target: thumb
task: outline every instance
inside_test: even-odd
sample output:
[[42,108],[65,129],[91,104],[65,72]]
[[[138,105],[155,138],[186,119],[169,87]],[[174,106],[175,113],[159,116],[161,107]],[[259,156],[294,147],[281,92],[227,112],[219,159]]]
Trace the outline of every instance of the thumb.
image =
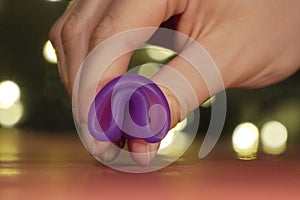
[[192,41],[188,41],[186,47],[173,59],[169,62],[156,74],[152,78],[153,81],[161,87],[167,98],[171,112],[172,124],[173,126],[178,122],[186,117],[187,114],[193,110],[210,97],[219,92],[225,90],[224,84],[220,73],[215,63],[205,49],[197,43]]

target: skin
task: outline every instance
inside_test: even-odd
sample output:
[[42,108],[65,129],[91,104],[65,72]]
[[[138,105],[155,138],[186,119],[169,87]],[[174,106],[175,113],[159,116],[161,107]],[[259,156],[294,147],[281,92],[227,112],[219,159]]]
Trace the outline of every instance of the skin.
[[[59,62],[59,70],[62,82],[71,96],[76,73],[80,65],[88,54],[95,46],[114,34],[135,28],[146,27],[158,27],[163,24],[172,24],[172,28],[189,36],[201,44],[208,52],[218,67],[224,82],[225,88],[258,88],[279,82],[299,70],[300,62],[300,0],[285,1],[281,0],[255,0],[251,1],[237,0],[153,0],[149,1],[135,0],[75,0],[53,26],[50,32],[50,39],[56,50]],[[180,72],[188,80],[195,90],[199,103],[204,102],[209,96],[203,80],[197,73],[188,73],[193,70],[191,66],[179,57],[175,57],[168,65]],[[154,156],[149,152],[155,152],[160,144],[149,144],[139,139],[127,141],[130,152],[138,153],[146,153],[139,156],[133,156],[140,165],[147,165]],[[105,73],[99,84],[99,90],[110,80],[126,72],[131,53],[127,53],[114,62]],[[166,96],[171,109],[171,123],[173,127],[180,119],[180,108],[177,98],[165,87],[160,87]],[[102,154],[108,154],[110,145],[104,144],[100,148]],[[168,71],[159,71],[158,75],[163,76]],[[116,155],[112,152],[111,159]],[[144,38],[141,44],[149,38]]]

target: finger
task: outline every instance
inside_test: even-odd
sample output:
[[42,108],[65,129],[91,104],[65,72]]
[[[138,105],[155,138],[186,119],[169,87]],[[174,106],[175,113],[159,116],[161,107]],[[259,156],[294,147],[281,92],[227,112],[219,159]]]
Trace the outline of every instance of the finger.
[[53,43],[58,43],[59,53],[59,66],[62,76],[63,82],[70,95],[71,94],[75,77],[78,69],[80,65],[84,59],[87,53],[90,35],[104,14],[106,9],[109,5],[111,1],[99,1],[87,0],[83,1],[76,1],[70,10],[67,13],[63,18],[56,29],[52,31],[57,31],[51,35]]
[[[121,140],[117,141],[115,145],[111,142],[100,141],[95,139],[91,134],[88,125],[88,117],[95,94],[94,92],[96,91],[100,84],[97,87],[97,79],[90,78],[95,74],[95,70],[98,68],[94,69],[90,67],[96,67],[99,65],[92,65],[94,64],[89,65],[90,62],[86,62],[81,69],[79,73],[81,74],[85,74],[81,77],[77,78],[75,82],[75,88],[74,93],[72,98],[73,110],[73,115],[76,122],[81,128],[82,139],[86,147],[91,154],[96,157],[106,162],[113,160],[119,153],[122,146]],[[99,63],[91,59],[89,59],[93,61],[90,63]],[[84,69],[90,69],[87,74]],[[105,84],[105,82],[101,82],[101,84]]]
[[[59,62],[58,66],[60,75],[63,83],[71,97],[72,95],[72,88],[75,76],[80,65],[86,56],[89,42],[89,36],[98,22],[104,14],[106,9],[111,1],[94,1],[89,0],[81,1],[77,0],[67,9],[63,15],[52,27],[50,33],[50,38],[57,52]],[[111,149],[111,143],[98,141],[93,138],[88,131],[87,124],[79,121],[78,113],[75,112],[75,117],[82,129],[82,138],[86,147],[92,155],[102,155],[107,150]],[[109,153],[109,157],[116,156],[117,152]],[[107,155],[105,159],[109,159]]]
[[142,139],[130,139],[132,140],[128,140],[128,149],[131,153],[132,158],[139,164],[142,166],[148,166],[150,163],[154,158],[159,147],[159,143],[150,143],[146,142]]
[[[159,85],[166,97],[171,111],[171,128],[180,121],[185,118],[187,114],[193,110],[212,95],[222,90],[224,86],[219,73],[217,67],[204,49],[197,45],[188,45],[181,53],[168,63],[157,73],[152,78],[152,80]],[[128,142],[130,151],[135,153],[142,152],[145,154],[133,154],[133,158],[139,163],[143,165],[149,164],[149,159],[153,159],[155,154],[159,147],[158,143],[154,144],[146,143],[146,142],[135,144],[138,142],[134,140]],[[196,51],[197,55],[194,55]]]
[[[68,88],[69,72],[68,68],[71,67],[67,61],[68,57],[65,56],[65,44],[62,40],[62,31],[66,23],[71,23],[67,21],[70,21],[69,17],[75,13],[82,16],[83,11],[79,11],[82,10],[91,9],[91,6],[84,6],[82,1],[77,0],[73,1],[70,1],[68,7],[65,11],[63,15],[59,18],[51,28],[49,35],[50,40],[55,48],[58,59],[58,68],[61,79],[65,87]],[[82,139],[85,145],[89,152],[93,155],[102,155],[111,145],[111,143],[98,141],[93,138],[89,133],[86,122],[85,124],[81,124],[82,133]],[[114,153],[110,153],[110,157],[112,157]],[[67,89],[70,94],[72,93]],[[79,117],[74,117],[77,119]],[[89,4],[84,4],[87,5]]]
[[[213,61],[206,52],[203,56],[203,52],[195,50],[182,53],[170,62],[161,70],[153,77],[153,81],[167,89],[172,94],[166,95],[171,109],[172,123],[174,125],[185,118],[187,114],[195,109],[210,97],[221,91],[225,90],[225,88],[221,74],[219,70]],[[197,52],[197,55],[194,55],[190,52]],[[177,106],[172,106],[173,103]]]
[[[90,40],[90,50],[110,36],[111,36],[124,31],[144,27],[158,27],[163,22],[173,15],[183,12],[185,6],[183,3],[187,1],[159,1],[161,0],[147,1],[132,0],[130,1],[117,1],[112,7],[112,8],[105,18],[101,21]],[[158,143],[154,144],[148,144],[142,140],[136,139],[134,140],[129,140],[128,143],[129,150],[136,162],[142,165],[148,165],[151,160],[152,160],[159,145]],[[120,75],[126,72],[128,64],[132,54],[132,52],[122,56],[113,63],[104,74],[100,86],[104,85],[111,78],[111,75],[116,76]],[[154,32],[145,32],[145,34],[139,34],[127,37],[118,44],[131,45],[130,49],[136,49],[148,40]]]
[[95,139],[90,133],[88,129],[88,125],[86,123],[82,123],[81,126],[81,131],[83,143],[88,151],[94,156],[100,155],[104,153],[110,146],[111,143],[109,142],[102,142]]
[[61,38],[61,31],[64,24],[68,18],[69,16],[76,6],[78,4],[79,0],[73,0],[75,1],[70,1],[70,2],[67,8],[63,14],[52,26],[49,34],[49,38],[51,42],[55,49],[57,57],[58,57],[58,68],[59,74],[64,85],[64,87],[68,76],[66,73],[63,73],[62,66],[66,66],[65,65],[64,53]]
[[[118,156],[125,144],[125,140],[126,139],[122,138],[118,141],[113,143],[109,142],[110,146],[102,153],[100,154],[96,154],[96,156],[100,158],[102,161],[106,162],[110,162],[114,160]],[[101,146],[100,149],[102,148]]]
[[[103,20],[100,21],[89,40],[90,50],[95,49],[92,55],[90,53],[88,58],[89,62],[82,67],[82,72],[80,73],[86,75],[80,79],[80,83],[78,82],[77,87],[80,87],[79,92],[74,96],[80,98],[78,99],[81,118],[79,121],[83,122],[87,120],[88,107],[92,102],[95,92],[101,89],[109,80],[126,72],[127,68],[132,52],[126,53],[124,56],[124,49],[135,49],[145,42],[151,35],[151,31],[141,31],[137,33],[133,31],[130,32],[121,36],[116,34],[122,31],[145,26],[158,26],[163,20],[164,13],[167,9],[161,6],[160,7],[162,1],[157,0],[146,3],[138,0],[132,0],[130,1],[114,1],[115,3],[111,5]],[[68,62],[75,62],[78,67],[79,61],[83,59],[84,53],[87,49],[85,36],[83,35],[81,39],[83,43],[75,39],[70,40],[68,44],[64,44],[66,53],[65,57]],[[69,67],[72,71],[67,73],[70,74],[72,82],[75,80],[75,72],[74,65],[69,63],[65,65],[66,71]],[[158,11],[157,7],[161,9],[160,17],[153,18],[149,18],[149,16],[153,10]],[[85,8],[79,9],[76,8],[73,13],[76,13],[72,16],[79,16],[80,12],[84,13]],[[111,58],[111,54],[116,54],[121,57],[110,64],[110,60],[116,58]],[[91,86],[99,84],[98,88],[96,90]],[[147,8],[147,12],[142,12],[143,8]],[[89,57],[92,57],[93,61],[91,63]],[[98,48],[94,49],[99,43]],[[76,32],[74,36],[78,36]],[[139,20],[136,18],[142,18]]]
[[[146,2],[150,5],[145,5],[145,2],[134,0],[130,1],[123,1],[113,4],[109,11],[104,18],[97,26],[89,40],[89,49],[85,51],[90,51],[97,45],[102,42],[104,43],[101,50],[114,52],[119,50],[117,49],[122,49],[122,46],[128,47],[128,44],[131,49],[135,49],[145,42],[152,34],[151,32],[143,34],[135,35],[123,38],[119,43],[109,44],[111,45],[104,45],[107,38],[123,31],[146,26],[155,27],[159,26],[164,21],[166,16],[168,16],[165,2],[156,0],[157,1]],[[80,96],[83,98],[79,106],[81,110],[79,114],[83,116],[83,120],[80,120],[81,123],[86,123],[84,119],[88,119],[87,118],[88,108],[85,106],[90,104],[94,95],[95,89],[91,89],[91,85],[98,82],[99,77],[96,72],[103,69],[94,69],[96,70],[83,71],[87,78],[82,80]],[[99,83],[98,90],[108,81],[116,76],[123,74],[126,70],[132,53],[127,53],[112,63],[105,71]],[[153,17],[149,17],[154,11],[158,13]],[[140,148],[135,148],[136,144],[132,151],[133,153],[136,149],[140,152]],[[80,60],[80,56],[75,54],[76,58]],[[75,75],[75,73],[71,73],[71,77]],[[106,58],[102,58],[102,63]],[[128,13],[134,13],[129,15]],[[116,49],[113,47],[119,47]],[[103,56],[103,52],[100,57]],[[70,55],[66,55],[67,58]]]
[[[132,52],[127,53],[123,54],[123,50],[129,49],[133,50],[137,48],[147,40],[151,36],[151,32],[145,31],[140,32],[136,35],[134,31],[124,35],[116,35],[116,33],[112,32],[108,34],[113,36],[104,41],[100,41],[106,37],[101,34],[105,34],[105,31],[100,31],[99,34],[96,30],[94,33],[96,39],[91,40],[92,45],[99,42],[103,42],[88,56],[88,62],[84,63],[81,73],[85,75],[80,78],[80,84],[76,84],[79,88],[80,91],[75,91],[75,98],[78,98],[79,115],[79,124],[86,124],[90,106],[92,102],[96,92],[100,90],[107,82],[116,77],[126,72],[127,68]],[[117,56],[122,55],[111,64],[109,64],[112,59],[111,54],[117,54]],[[104,158],[111,154],[111,152],[117,152],[113,150],[107,149],[103,154]],[[107,21],[104,19],[101,23],[100,27],[106,26]],[[114,23],[110,24],[107,24],[108,30],[110,26],[114,26]],[[90,144],[95,146],[94,141]],[[120,24],[127,23],[126,21]],[[134,23],[132,27],[135,27]],[[107,158],[103,159],[107,161]]]
[[[171,127],[175,126],[181,120],[201,102],[203,102],[209,97],[209,93],[207,89],[204,81],[200,75],[197,76],[195,71],[189,63],[182,59],[178,56],[159,71],[152,79],[156,84],[158,84],[167,99],[170,108],[171,114]],[[132,152],[132,156],[135,161],[141,165],[145,166],[148,165],[155,156],[157,151],[159,148],[159,143],[148,143],[142,140],[142,142],[139,140],[129,140],[128,145],[129,151]],[[195,90],[201,91],[201,95],[200,93],[195,94]],[[195,84],[195,80],[197,80]]]
[[[107,38],[118,33],[128,30],[133,29],[147,27],[157,27],[161,25],[161,23],[169,19],[171,16],[179,14],[183,12],[188,2],[184,0],[163,0],[165,1],[157,0],[150,1],[130,0],[124,0],[122,1],[114,1],[114,3],[110,8],[105,17],[100,23],[94,33],[90,43],[90,49],[92,49],[98,44]],[[141,38],[143,42],[147,38]]]
[[81,138],[83,141],[83,143],[90,154],[101,160],[105,162],[109,162],[115,159],[119,154],[125,143],[125,139],[123,138],[122,137],[119,141],[113,142],[102,142],[95,139],[89,132],[87,124],[82,124],[81,127]]
[[[91,66],[89,63],[82,68],[82,73],[86,76],[81,78],[80,84],[78,83],[80,90],[76,96],[81,96],[82,100],[79,104],[83,118],[81,122],[86,119],[88,111],[85,105],[90,105],[96,90],[91,86],[94,85],[99,84],[98,90],[111,79],[119,75],[123,74],[126,70],[131,56],[130,52],[124,54],[123,50],[127,48],[134,50],[146,41],[151,35],[151,31],[137,31],[138,33],[134,31],[128,31],[135,28],[151,26],[156,28],[168,16],[184,9],[178,9],[173,6],[171,10],[165,7],[171,4],[159,0],[143,2],[145,1],[133,0],[128,1],[115,1],[110,7],[103,20],[100,21],[93,33],[90,39],[90,50],[100,43],[101,43],[100,48],[97,48],[97,55],[93,56],[95,65]],[[69,62],[76,62],[76,60],[83,60],[80,57],[84,55],[80,39],[77,46],[76,40],[72,39],[68,44],[64,44],[65,48],[65,52],[69,52],[65,56]],[[74,11],[72,16],[79,16],[85,13],[91,4],[83,5],[79,4]],[[112,64],[109,63],[111,54],[116,52],[120,52],[120,58],[115,60]],[[115,34],[127,30],[129,33],[121,36]],[[75,75],[74,71],[71,75],[75,81]],[[72,65],[68,68],[74,68]],[[100,83],[99,81],[99,77],[101,77]],[[153,15],[155,17],[148,17]],[[77,33],[74,34],[78,37]],[[150,29],[154,31],[156,29]],[[71,22],[67,27],[70,26]],[[94,24],[89,25],[93,26]]]
[[[106,39],[119,33],[145,27],[159,27],[161,24],[172,16],[183,12],[186,5],[186,1],[170,0],[163,1],[159,0],[148,1],[132,0],[128,0],[124,1],[114,1],[110,8],[103,19],[100,22],[90,38],[89,51],[93,50],[97,45],[106,40]],[[153,31],[148,31],[132,32],[122,39],[117,45],[120,50],[123,45],[126,49],[129,44],[129,49],[136,49],[146,42],[151,37],[155,30],[154,28]],[[125,73],[130,59],[132,55],[133,50],[125,55],[123,55],[112,64],[105,73],[103,77],[104,79],[108,80]]]

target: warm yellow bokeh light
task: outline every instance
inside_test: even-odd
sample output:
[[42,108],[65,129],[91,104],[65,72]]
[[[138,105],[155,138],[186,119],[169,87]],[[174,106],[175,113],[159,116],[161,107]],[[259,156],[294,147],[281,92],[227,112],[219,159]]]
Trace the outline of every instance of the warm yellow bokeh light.
[[158,62],[162,62],[166,60],[175,55],[177,54],[171,50],[162,47],[150,45],[147,45],[146,52],[151,59]]
[[19,122],[23,115],[23,105],[19,102],[17,102],[10,107],[6,109],[0,109],[0,125],[4,127],[12,127],[16,125]]
[[9,81],[4,81],[0,83],[0,109],[5,109],[9,108],[20,99],[20,89],[18,85],[12,81],[7,80]]
[[269,154],[276,155],[283,153],[285,150],[288,136],[288,132],[285,126],[281,123],[277,121],[270,121],[266,123],[262,126],[261,133],[261,141],[263,146],[263,150],[267,153]]
[[187,118],[186,118],[180,122],[176,124],[176,126],[169,131],[166,136],[161,142],[160,145],[160,149],[163,149],[169,146],[172,142],[173,141],[176,134],[181,131],[186,127],[187,123]]
[[15,176],[19,174],[20,174],[20,170],[12,168],[0,168],[0,177],[3,176]]
[[254,159],[258,148],[258,144],[259,134],[258,128],[253,124],[248,122],[240,124],[236,127],[233,133],[232,138],[232,142],[234,150],[237,152],[238,156],[240,159],[249,160]]
[[159,149],[163,149],[167,147],[172,143],[175,132],[173,129],[171,129],[163,140],[161,141]]
[[182,131],[187,125],[188,120],[187,117],[186,118],[182,120],[182,121],[177,123],[175,127],[173,129],[176,131]]
[[45,44],[43,48],[43,54],[45,59],[49,62],[55,64],[57,63],[57,58],[55,50],[52,45],[50,41],[48,40]]
[[[0,129],[0,163],[15,163],[19,161],[20,159],[20,148],[21,136],[20,132],[16,129],[12,129],[9,131]],[[2,165],[2,169],[4,167],[13,167],[10,165],[8,166]]]
[[206,108],[210,107],[215,101],[215,98],[217,97],[213,96],[211,97],[202,104],[201,107],[205,107]]
[[143,65],[139,68],[138,74],[145,77],[150,78],[156,73],[160,70],[160,65],[155,63],[147,63]]
[[192,135],[185,132],[184,133],[184,129],[190,124],[193,123],[195,117],[194,112],[190,112],[187,116],[186,118],[176,124],[175,127],[170,130],[169,131],[164,139],[161,141],[160,146],[157,153],[160,155],[167,155],[173,157],[179,156],[184,152],[186,151],[189,146],[188,144],[191,139]]
[[174,131],[172,128],[172,131],[171,129],[166,137],[165,137],[161,143],[160,147],[158,150],[158,155],[164,155],[168,157],[176,157],[182,155],[182,153],[186,151],[189,146],[189,141],[191,140],[191,136],[188,133],[180,131]]

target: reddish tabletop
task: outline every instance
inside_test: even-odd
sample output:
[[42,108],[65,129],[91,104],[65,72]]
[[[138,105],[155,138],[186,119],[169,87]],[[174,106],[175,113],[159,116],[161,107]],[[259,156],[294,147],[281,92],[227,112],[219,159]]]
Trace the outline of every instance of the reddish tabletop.
[[230,146],[230,142],[226,140],[220,141],[210,156],[202,160],[197,159],[198,145],[194,145],[179,161],[168,167],[159,171],[146,174],[128,174],[116,171],[100,164],[90,156],[81,143],[76,133],[66,134],[56,134],[11,130],[1,130],[0,135],[0,200],[27,199],[156,199],[287,199],[300,199],[300,152],[298,147],[292,145],[282,156],[273,157],[259,154],[257,160],[243,161],[236,159]]

